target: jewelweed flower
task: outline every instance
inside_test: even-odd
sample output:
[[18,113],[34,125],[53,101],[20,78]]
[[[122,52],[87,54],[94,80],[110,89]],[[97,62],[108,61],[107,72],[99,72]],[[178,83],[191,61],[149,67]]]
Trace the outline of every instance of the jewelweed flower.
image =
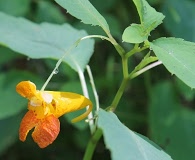
[[28,111],[23,118],[20,125],[19,132],[19,138],[21,141],[25,141],[28,133],[31,129],[35,128],[33,132],[32,131],[32,136],[33,140],[37,143],[40,148],[45,148],[54,141],[57,137],[59,133],[60,129],[60,123],[58,118],[63,115],[67,113],[79,110],[89,106],[85,113],[73,119],[72,122],[77,122],[87,117],[87,115],[91,112],[92,108],[92,104],[90,100],[83,96],[75,93],[68,92],[46,91],[42,91],[36,90],[36,85],[29,81],[23,81],[18,83],[16,87],[16,91],[23,97],[28,99]]

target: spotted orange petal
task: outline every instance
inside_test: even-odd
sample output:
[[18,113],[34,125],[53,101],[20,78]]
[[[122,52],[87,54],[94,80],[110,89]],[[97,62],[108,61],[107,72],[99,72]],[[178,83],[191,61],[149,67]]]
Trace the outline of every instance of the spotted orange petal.
[[29,131],[37,125],[38,121],[38,120],[35,115],[33,111],[28,111],[23,118],[20,124],[19,133],[19,138],[21,141],[25,141],[26,139],[26,137]]
[[16,91],[22,96],[26,98],[30,98],[34,96],[36,92],[36,85],[33,83],[29,81],[23,81],[19,83],[18,83],[16,87]]
[[54,115],[50,115],[40,121],[38,125],[35,128],[34,133],[33,131],[32,136],[34,140],[39,146],[40,148],[44,148],[48,146],[49,144],[53,143],[53,142],[57,137],[59,133],[60,129],[60,123],[58,119],[58,117],[57,119]]

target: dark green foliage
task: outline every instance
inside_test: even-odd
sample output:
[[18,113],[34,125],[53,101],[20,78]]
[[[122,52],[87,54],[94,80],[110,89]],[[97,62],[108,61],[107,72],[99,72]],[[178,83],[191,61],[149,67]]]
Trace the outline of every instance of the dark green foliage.
[[[124,94],[115,113],[121,121],[124,124],[131,129],[150,138],[170,155],[173,159],[180,160],[190,160],[195,159],[193,148],[195,147],[195,106],[195,92],[174,76],[169,73],[162,65],[129,82]],[[6,160],[45,159],[50,160],[59,159],[80,160],[83,156],[90,136],[88,126],[85,122],[72,125],[69,120],[72,115],[67,115],[60,118],[61,124],[61,131],[56,141],[50,146],[43,150],[39,149],[33,141],[29,133],[26,143],[23,143],[18,140],[18,128],[21,120],[26,111],[26,101],[18,96],[15,90],[15,85],[22,80],[30,80],[36,83],[39,89],[52,71],[55,66],[56,60],[47,60],[49,59],[36,60],[30,59],[11,50],[6,48],[2,45],[0,48],[0,96],[0,159]],[[151,34],[147,32],[146,38],[141,37],[141,42],[145,40],[149,35],[149,39],[152,43],[154,39],[167,36],[173,36],[195,42],[195,8],[195,4],[193,0],[173,0],[148,0],[148,3],[158,11],[163,13],[166,17],[161,25],[155,30]],[[36,23],[47,22],[58,24],[68,23],[76,28],[85,30],[90,34],[104,34],[100,27],[87,25],[80,22],[71,16],[52,0],[0,0],[0,11],[15,16],[22,16]],[[99,96],[101,107],[103,109],[109,106],[118,89],[122,75],[122,70],[120,58],[113,46],[106,41],[97,40],[95,46],[95,51],[89,62],[91,67]],[[140,19],[132,0],[127,1],[123,0],[107,0],[91,0],[91,2],[97,10],[101,13],[108,23],[110,32],[126,50],[130,50],[132,45],[121,41],[123,31],[132,23],[140,24]],[[56,90],[71,91],[81,93],[78,76],[69,66],[64,63],[59,67],[59,73],[55,75],[49,84],[47,89],[52,90]],[[110,159],[110,154],[104,144],[103,140],[100,140],[96,149],[93,159]],[[145,55],[145,51],[133,56],[129,62],[129,71],[133,70],[136,65],[140,62]],[[108,28],[106,22],[103,25],[106,31]],[[93,95],[91,91],[90,95],[93,102]]]

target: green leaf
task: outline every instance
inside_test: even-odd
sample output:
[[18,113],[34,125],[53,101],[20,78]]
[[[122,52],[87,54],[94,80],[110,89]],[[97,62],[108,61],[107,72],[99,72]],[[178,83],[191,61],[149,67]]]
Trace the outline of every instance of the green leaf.
[[58,6],[57,6],[53,3],[49,1],[45,1],[41,0],[42,1],[37,1],[37,10],[35,20],[36,18],[36,22],[46,22],[57,23],[61,24],[65,22],[66,20],[64,14],[60,11]]
[[174,81],[176,86],[182,97],[183,98],[185,99],[183,100],[189,101],[187,102],[192,101],[193,101],[193,100],[195,97],[195,90],[193,90],[187,86],[184,82],[177,78],[176,77]]
[[[31,58],[47,58],[60,59],[78,39],[83,37],[88,34],[84,31],[79,31],[67,24],[61,25],[56,25],[47,23],[43,23],[39,25],[22,18],[17,18],[9,16],[3,13],[0,13],[0,43],[12,49],[13,50],[23,54]],[[76,62],[83,71],[90,58],[93,52],[94,40],[88,39],[78,43],[80,44],[69,53],[67,53],[63,61],[70,65],[76,72],[78,67],[75,64]]]
[[153,142],[149,141],[146,137],[142,138],[143,137],[136,133],[130,130],[120,122],[115,114],[111,112],[107,112],[101,109],[100,109],[99,113],[98,122],[98,126],[102,129],[104,137],[105,143],[108,149],[110,149],[111,153],[112,160],[164,160],[171,160],[170,156],[168,155],[159,148],[156,148],[153,144]]
[[0,93],[2,93],[0,101],[0,120],[16,114],[20,112],[24,109],[27,108],[27,100],[19,95],[16,91],[15,88],[17,84],[18,83],[23,80],[30,80],[34,82],[37,86],[38,89],[41,81],[36,77],[33,75],[26,72],[14,71],[11,72],[6,73],[8,74],[0,74]]
[[165,66],[171,73],[176,75],[179,78],[185,83],[192,88],[195,88],[195,64],[194,66],[195,58],[195,43],[190,42],[182,40],[183,39],[173,38],[159,38],[151,43],[151,48],[159,59],[160,60],[162,61]]
[[153,7],[150,6],[146,0],[133,0],[134,4],[135,3],[137,10],[138,11],[141,23],[141,24],[145,31],[150,32],[154,29],[160,24],[161,24],[163,19],[164,19],[165,16],[161,13],[156,11]]
[[135,72],[140,70],[147,65],[153,62],[158,60],[159,59],[155,56],[150,56],[150,51],[142,60],[135,68],[134,72],[135,70]]
[[109,27],[105,19],[104,18],[94,7],[88,0],[55,0],[57,3],[67,10],[70,14],[79,19],[84,23],[93,25],[97,25],[101,27],[106,33],[109,33]]
[[4,12],[8,14],[10,14],[16,16],[21,16],[26,14],[30,9],[30,5],[31,1],[29,0],[13,0],[15,1],[11,0],[0,0],[0,11]]
[[0,155],[3,154],[4,151],[15,142],[18,138],[18,134],[19,124],[21,120],[21,118],[22,118],[20,114],[19,115],[15,115],[11,117],[3,119],[0,120],[0,131],[1,129],[0,136]]
[[178,0],[168,0],[163,3],[163,8],[162,12],[164,13],[166,17],[164,21],[164,24],[166,28],[171,34],[171,35],[175,37],[179,37],[189,41],[194,41],[195,43],[195,9],[194,11],[195,5],[195,1],[189,0],[180,0],[178,4]]
[[150,32],[154,29],[160,24],[161,24],[163,19],[164,19],[164,15],[163,14],[158,12],[148,4],[146,0],[133,0],[133,1],[135,4],[140,18],[141,24],[132,24],[130,27],[126,28],[122,36],[123,41],[130,43],[140,43],[146,40],[150,34]]
[[2,66],[7,64],[11,62],[9,61],[11,61],[20,56],[22,56],[17,54],[16,53],[9,49],[5,47],[1,46],[0,47],[0,58],[1,56],[0,60],[0,64],[1,68]]
[[148,36],[148,34],[144,34],[143,27],[139,24],[131,24],[131,26],[127,27],[124,31],[123,35],[122,36],[122,40],[126,42],[133,43],[140,43],[146,40],[147,40]]
[[156,143],[164,148],[166,152],[170,154],[173,159],[178,160],[191,160],[195,158],[195,154],[194,150],[195,146],[195,142],[194,138],[195,132],[195,112],[191,109],[187,109],[187,107],[178,103],[180,98],[176,96],[174,89],[170,82],[164,82],[156,85],[152,88],[151,92],[152,94],[150,98],[149,113],[149,121],[150,127],[149,129],[151,133],[151,137]]

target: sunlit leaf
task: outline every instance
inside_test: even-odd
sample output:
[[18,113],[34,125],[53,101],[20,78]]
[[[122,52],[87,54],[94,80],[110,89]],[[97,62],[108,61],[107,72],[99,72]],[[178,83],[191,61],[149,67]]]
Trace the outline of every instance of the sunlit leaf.
[[164,20],[164,16],[162,13],[158,12],[153,8],[150,6],[146,0],[133,0],[133,1],[135,4],[140,18],[141,24],[134,24],[129,27],[126,28],[122,36],[123,41],[130,43],[140,43],[146,40],[150,34],[150,32],[156,28],[160,23],[161,25],[163,18]]
[[[60,25],[51,24],[47,23],[43,23],[39,25],[31,22],[23,18],[17,18],[9,16],[3,13],[0,13],[0,43],[12,49],[13,50],[23,54],[31,58],[50,58],[57,59],[61,58],[77,40],[87,35],[86,31],[79,31],[75,29],[68,24]],[[91,38],[83,41],[74,49],[69,53],[67,53],[63,61],[70,65],[73,69],[77,71],[78,67],[77,68],[76,63],[83,71],[93,52],[93,46],[94,42]]]
[[190,42],[182,40],[183,39],[173,38],[160,38],[150,43],[151,47],[158,58],[162,61],[165,66],[171,73],[176,75],[179,78],[185,83],[192,88],[195,88],[195,64],[194,66],[195,58],[195,43]]
[[161,13],[156,11],[153,7],[150,6],[146,0],[133,0],[134,4],[135,3],[137,10],[138,11],[141,23],[141,24],[146,31],[149,32],[156,28],[159,24],[161,24],[163,19],[164,19],[165,16]]
[[131,43],[140,43],[146,40],[147,40],[148,36],[148,34],[145,34],[144,36],[143,31],[144,33],[143,28],[140,24],[131,24],[131,26],[127,27],[124,31],[123,35],[122,36],[123,41]]
[[110,112],[107,112],[101,109],[99,112],[98,122],[98,126],[102,129],[105,143],[107,147],[111,152],[111,154],[112,160],[164,160],[172,160],[170,159],[172,158],[160,149],[153,145],[155,144],[145,137],[138,134],[130,130],[120,122],[115,114]]

